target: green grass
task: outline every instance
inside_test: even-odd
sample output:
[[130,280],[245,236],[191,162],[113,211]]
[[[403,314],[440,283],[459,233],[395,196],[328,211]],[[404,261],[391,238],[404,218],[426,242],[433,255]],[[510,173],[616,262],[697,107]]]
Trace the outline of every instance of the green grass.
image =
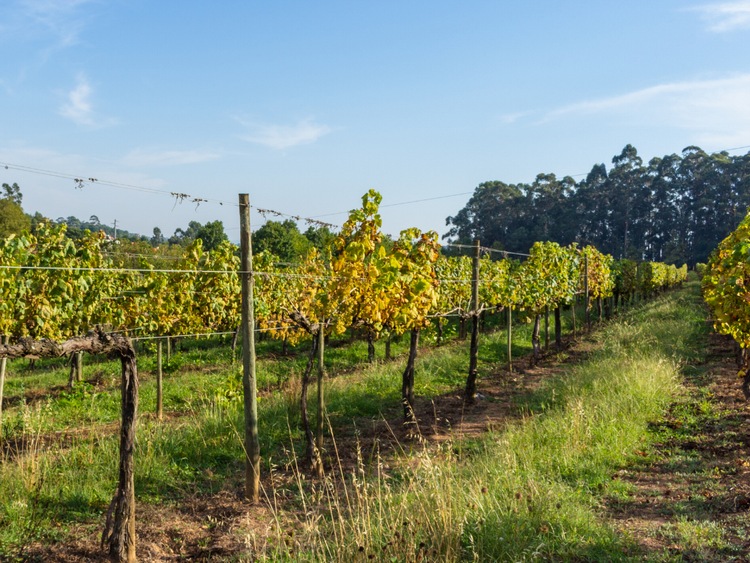
[[[612,480],[613,471],[635,460],[635,452],[647,446],[649,425],[681,391],[680,370],[683,358],[694,358],[706,326],[690,292],[663,297],[636,310],[597,333],[598,348],[587,361],[555,380],[535,398],[528,418],[499,433],[492,433],[465,448],[461,443],[417,454],[417,462],[404,463],[395,478],[378,469],[367,484],[350,476],[347,498],[355,498],[358,502],[343,504],[341,495],[332,495],[327,512],[328,533],[308,538],[306,557],[310,560],[353,561],[368,558],[382,561],[413,560],[419,556],[427,560],[528,561],[537,559],[561,561],[640,560],[643,555],[629,538],[616,533],[599,515],[596,500],[606,494],[623,495],[627,486]],[[715,530],[686,522],[673,532],[699,541],[721,541]],[[273,553],[271,559],[282,558],[282,553]]]
[[[529,415],[523,422],[469,443],[449,443],[435,451],[417,449],[411,461],[380,461],[373,467],[362,467],[356,481],[349,475],[324,489],[296,491],[299,500],[319,507],[310,517],[323,519],[325,534],[298,539],[301,558],[353,561],[372,553],[379,560],[409,560],[421,553],[428,560],[606,559],[633,551],[633,545],[613,532],[597,515],[595,496],[619,486],[610,479],[613,469],[629,460],[636,448],[643,448],[647,425],[679,390],[678,375],[684,358],[695,358],[695,340],[704,328],[690,293],[680,293],[635,309],[597,333],[597,349],[588,362],[553,382],[522,406]],[[2,436],[7,447],[0,463],[0,558],[18,556],[31,540],[60,541],[70,523],[98,524],[116,485],[119,364],[86,358],[83,383],[67,392],[67,368],[58,361],[39,362],[37,370],[27,371],[23,362],[12,362],[5,395],[13,400],[4,413]],[[157,504],[240,484],[243,468],[241,374],[225,340],[184,342],[165,370],[165,422],[155,421],[154,351],[144,346],[139,357],[141,419],[138,425],[136,491],[139,501]],[[331,377],[326,386],[327,411],[334,434],[400,410],[400,379],[408,338],[393,344],[398,361],[366,365],[366,343],[328,346],[326,364]],[[261,441],[264,471],[293,464],[302,442],[299,426],[298,388],[308,349],[303,343],[282,357],[279,343],[261,342],[259,370]],[[438,348],[424,349],[417,363],[416,395],[429,398],[462,388],[466,378],[468,342],[451,341]],[[506,344],[504,331],[481,335],[480,378],[504,368]],[[514,355],[530,351],[530,325],[514,325]],[[284,558],[283,553],[270,551],[269,558]],[[435,339],[428,332],[422,342]],[[349,505],[341,500],[348,491]]]

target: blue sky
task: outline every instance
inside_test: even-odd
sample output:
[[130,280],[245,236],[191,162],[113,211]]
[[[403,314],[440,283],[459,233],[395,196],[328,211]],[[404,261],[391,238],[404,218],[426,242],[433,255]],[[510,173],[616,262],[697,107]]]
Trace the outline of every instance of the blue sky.
[[[383,193],[384,230],[392,234],[411,226],[445,232],[445,217],[457,212],[482,181],[531,182],[538,173],[585,175],[595,163],[607,163],[630,142],[644,159],[677,152],[690,145],[739,154],[750,149],[750,0],[703,1],[663,0],[628,2],[594,1],[290,1],[0,0],[0,163],[0,182],[20,184],[25,210],[52,217],[97,215],[102,222],[149,235],[156,225],[168,236],[191,221],[222,220],[231,239],[238,239],[237,193],[248,192],[253,206],[340,224],[370,187]],[[210,200],[202,203],[177,202],[170,191]],[[77,189],[71,178],[98,178]],[[257,213],[251,218],[256,227],[265,220]]]

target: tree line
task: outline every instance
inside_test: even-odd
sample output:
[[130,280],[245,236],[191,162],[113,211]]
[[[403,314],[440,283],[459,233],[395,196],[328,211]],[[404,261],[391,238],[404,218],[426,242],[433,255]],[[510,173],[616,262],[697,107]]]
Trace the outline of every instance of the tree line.
[[576,182],[570,175],[560,178],[551,173],[538,174],[532,183],[510,184],[499,181],[488,181],[479,185],[467,203],[457,214],[446,219],[449,231],[443,236],[452,242],[465,243],[478,239],[497,248],[515,252],[527,252],[536,240],[554,241],[564,245],[576,242],[582,245],[592,245],[613,257],[693,265],[705,261],[710,253],[742,220],[750,203],[750,153],[731,157],[726,151],[710,154],[695,146],[686,147],[680,155],[674,154],[653,158],[645,165],[634,146],[628,144],[613,160],[610,170],[603,164],[595,164],[584,180]]

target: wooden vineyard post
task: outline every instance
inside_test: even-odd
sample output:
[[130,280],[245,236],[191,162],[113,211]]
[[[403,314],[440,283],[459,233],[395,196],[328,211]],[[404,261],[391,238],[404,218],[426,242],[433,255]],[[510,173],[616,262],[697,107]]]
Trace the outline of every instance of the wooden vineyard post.
[[466,385],[464,400],[469,403],[473,402],[476,391],[476,384],[478,360],[479,297],[479,277],[480,255],[480,241],[476,240],[474,245],[471,304],[472,328],[470,348],[470,355],[469,372]]
[[588,256],[584,254],[584,285],[585,307],[585,322],[587,330],[591,330],[591,321],[589,308],[590,306],[589,283],[589,271]]
[[317,336],[318,341],[317,352],[317,408],[316,431],[316,446],[317,454],[314,462],[315,466],[314,469],[318,477],[322,478],[324,473],[323,460],[323,446],[324,430],[325,412],[324,389],[325,363],[324,365],[325,337],[325,321],[321,320],[319,324],[319,328]]
[[513,372],[512,354],[512,307],[508,305],[507,310],[507,352],[508,372],[511,373]]
[[68,388],[71,390],[73,389],[76,382],[81,382],[82,378],[82,352],[78,352],[70,355],[70,367],[68,384]]
[[[0,360],[0,440],[2,437],[2,405],[4,394],[4,385],[6,373],[7,363],[7,359],[4,355]],[[8,342],[8,335],[0,337],[0,343],[6,345]]]
[[573,299],[571,307],[571,314],[572,330],[574,338],[578,337],[577,336],[576,310],[578,302],[578,295],[577,292]]
[[562,334],[561,311],[561,305],[558,304],[554,310],[555,336],[555,345],[558,350],[562,347]]
[[260,449],[258,435],[257,395],[254,320],[254,279],[252,271],[252,255],[249,194],[239,194],[240,222],[241,233],[240,234],[241,267],[242,309],[243,363],[243,380],[245,427],[246,476],[245,483],[245,498],[254,503],[259,502],[260,482]]
[[83,353],[81,350],[78,354],[77,370],[76,377],[76,382],[81,382],[83,379]]
[[158,420],[163,420],[163,345],[163,340],[159,338],[157,346],[157,369],[156,404],[156,412]]
[[232,364],[234,365],[236,362],[236,351],[239,338],[239,334],[242,326],[238,326],[233,335],[231,344],[232,356]]

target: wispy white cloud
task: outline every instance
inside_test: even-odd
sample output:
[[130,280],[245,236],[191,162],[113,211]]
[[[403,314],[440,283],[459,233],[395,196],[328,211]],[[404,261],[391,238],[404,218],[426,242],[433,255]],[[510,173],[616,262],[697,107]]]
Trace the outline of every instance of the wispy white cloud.
[[594,117],[602,121],[602,127],[608,123],[626,123],[632,126],[659,126],[686,131],[698,142],[729,146],[737,143],[746,144],[750,137],[750,106],[747,102],[750,97],[750,74],[746,73],[717,79],[688,81],[660,84],[620,95],[584,101],[557,108],[543,114],[537,123],[542,124],[564,119]]
[[91,94],[91,87],[85,76],[79,75],[76,86],[67,94],[67,100],[61,108],[60,113],[65,117],[72,120],[77,123],[90,126],[93,122],[92,115],[92,105],[90,100]]
[[77,43],[80,34],[86,26],[88,16],[83,14],[81,8],[91,4],[96,0],[12,0],[4,9],[4,20],[2,26],[3,34],[10,37],[14,40],[36,38],[51,36],[54,42],[52,49],[64,48]]
[[65,100],[60,109],[60,115],[74,122],[79,125],[96,128],[114,125],[116,120],[109,118],[103,118],[96,115],[91,100],[93,91],[89,81],[84,74],[78,74],[75,87],[68,92],[65,96]]
[[134,167],[153,166],[166,166],[185,165],[211,161],[221,158],[221,155],[217,151],[201,150],[152,150],[139,148],[131,151],[123,158],[123,164]]
[[735,1],[715,3],[698,6],[689,10],[699,12],[708,25],[708,29],[714,32],[721,33],[750,28],[750,0],[735,0]]
[[331,132],[331,127],[317,123],[311,118],[304,119],[293,125],[261,124],[238,118],[236,119],[247,129],[247,133],[240,135],[240,138],[248,142],[254,143],[278,150],[284,150],[299,145],[312,143]]
[[500,122],[504,124],[512,124],[517,122],[533,113],[525,110],[521,112],[517,112],[504,114],[499,116]]

